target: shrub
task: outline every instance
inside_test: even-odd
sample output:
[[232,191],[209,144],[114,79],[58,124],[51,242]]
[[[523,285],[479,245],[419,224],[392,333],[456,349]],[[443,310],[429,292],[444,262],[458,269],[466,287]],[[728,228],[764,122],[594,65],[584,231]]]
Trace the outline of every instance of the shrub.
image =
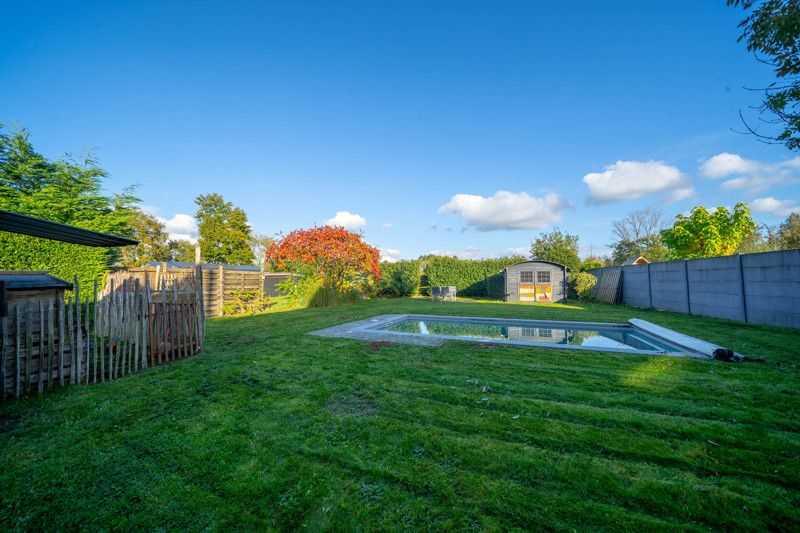
[[294,306],[307,307],[317,291],[322,285],[322,280],[311,272],[307,271],[297,276],[287,278],[276,285],[276,287],[281,293],[285,295],[290,306]]
[[334,288],[338,293],[343,293],[352,288],[357,288],[363,291],[369,291],[381,277],[379,258],[379,251],[365,242],[360,234],[349,232],[341,227],[322,226],[306,230],[295,230],[272,245],[266,252],[266,260],[282,270],[295,270],[300,263],[315,273],[325,286]]
[[380,296],[395,297],[413,296],[418,293],[420,285],[420,261],[416,260],[406,260],[393,263],[382,263],[381,266],[382,277],[380,287]]
[[357,289],[353,288],[340,292],[331,287],[322,286],[315,291],[309,302],[309,307],[330,307],[343,304],[355,303],[365,298],[363,293]]
[[260,312],[266,311],[271,305],[270,297],[264,293],[263,289],[252,290],[239,289],[231,291],[232,299],[223,304],[222,312],[224,316],[245,315],[251,315]]
[[597,280],[593,275],[586,272],[579,272],[577,273],[571,273],[568,280],[569,296],[571,298],[576,298],[579,300],[590,300],[593,296],[593,290]]

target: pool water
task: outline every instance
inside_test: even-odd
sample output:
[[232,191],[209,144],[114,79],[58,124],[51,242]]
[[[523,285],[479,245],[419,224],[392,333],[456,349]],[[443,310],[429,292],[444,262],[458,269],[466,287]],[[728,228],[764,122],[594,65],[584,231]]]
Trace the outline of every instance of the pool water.
[[534,327],[521,321],[510,320],[506,323],[500,320],[489,322],[448,317],[440,319],[421,319],[411,318],[389,323],[378,329],[384,331],[420,335],[430,335],[492,340],[503,340],[536,344],[554,344],[578,346],[589,348],[623,350],[642,350],[668,353],[681,351],[680,347],[628,325],[590,326],[580,326],[562,322],[539,323]]

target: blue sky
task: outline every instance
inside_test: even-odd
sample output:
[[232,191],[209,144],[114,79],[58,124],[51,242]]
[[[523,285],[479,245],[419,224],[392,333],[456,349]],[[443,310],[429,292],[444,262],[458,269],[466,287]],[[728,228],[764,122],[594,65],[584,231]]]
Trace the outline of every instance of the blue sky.
[[167,221],[173,233],[190,233],[195,195],[216,192],[245,209],[256,232],[269,234],[336,220],[358,228],[389,257],[412,257],[434,251],[486,257],[527,249],[534,236],[555,226],[580,235],[583,253],[607,251],[611,222],[633,209],[660,206],[669,217],[698,205],[715,206],[750,200],[757,221],[775,224],[800,205],[800,162],[792,152],[731,131],[741,128],[737,112],[759,102],[759,94],[744,89],[769,84],[773,74],[736,43],[741,12],[727,7],[716,1],[539,3],[527,2],[4,2],[0,51],[0,123],[27,127],[35,147],[49,157],[93,149],[111,175],[110,191],[136,183],[143,203]]

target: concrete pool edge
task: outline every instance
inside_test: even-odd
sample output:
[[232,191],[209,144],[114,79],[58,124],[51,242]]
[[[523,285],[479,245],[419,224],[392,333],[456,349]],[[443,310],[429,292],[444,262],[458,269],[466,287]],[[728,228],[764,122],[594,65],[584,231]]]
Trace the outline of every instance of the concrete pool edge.
[[[639,319],[632,319],[627,323],[582,322],[502,318],[475,317],[450,315],[395,314],[385,314],[309,332],[308,334],[316,336],[354,339],[374,342],[378,341],[425,346],[440,346],[446,341],[458,341],[478,343],[523,346],[535,348],[550,348],[554,349],[617,353],[633,355],[652,355],[708,359],[711,355],[692,346],[698,346],[719,348],[712,344]],[[570,325],[582,327],[621,328],[631,327],[661,338],[686,351],[672,352],[631,349],[622,349],[609,347],[603,348],[575,345],[463,336],[441,335],[424,335],[420,334],[388,331],[381,329],[393,323],[408,320],[434,320],[445,321],[449,319],[467,320],[481,323],[503,325],[513,323],[520,326],[541,327]],[[648,327],[657,328],[658,333],[649,331],[633,322],[634,320]],[[676,342],[670,338],[680,339],[686,342]]]

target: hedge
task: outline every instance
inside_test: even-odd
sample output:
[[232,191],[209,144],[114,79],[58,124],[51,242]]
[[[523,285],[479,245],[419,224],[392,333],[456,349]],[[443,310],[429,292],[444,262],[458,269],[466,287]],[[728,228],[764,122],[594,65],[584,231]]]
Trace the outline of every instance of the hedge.
[[109,265],[115,258],[116,249],[99,248],[48,240],[30,236],[0,232],[0,270],[46,270],[55,276],[71,283],[77,274],[83,295],[91,295],[91,289],[94,279],[103,282]]
[[527,260],[523,256],[506,257],[494,259],[469,260],[459,259],[455,257],[431,256],[424,264],[424,283],[427,294],[430,286],[455,286],[459,296],[480,297],[486,297],[502,299],[504,294],[502,271],[506,266]]
[[380,292],[381,296],[394,297],[413,296],[417,294],[420,286],[421,272],[421,261],[417,260],[403,260],[392,263],[386,262],[381,262],[381,273]]

